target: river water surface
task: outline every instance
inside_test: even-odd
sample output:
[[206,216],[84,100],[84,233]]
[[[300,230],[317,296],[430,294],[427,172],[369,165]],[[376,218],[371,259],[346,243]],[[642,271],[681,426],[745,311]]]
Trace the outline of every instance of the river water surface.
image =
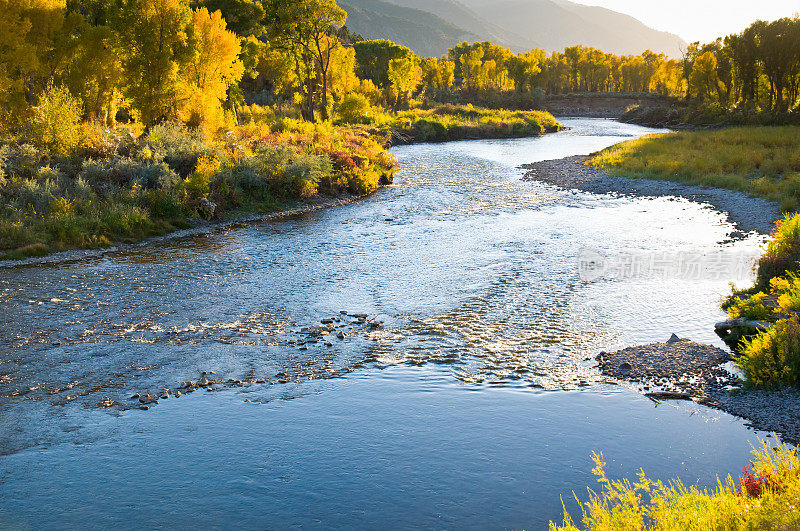
[[[680,199],[595,196],[522,181],[521,164],[587,153],[652,130],[605,120],[567,119],[570,130],[540,138],[395,147],[402,169],[394,184],[351,206],[152,243],[68,263],[0,268],[0,527],[210,526],[215,527],[393,527],[541,528],[561,516],[561,496],[573,511],[572,490],[581,495],[594,483],[590,453],[603,451],[612,477],[633,476],[640,467],[655,478],[681,477],[688,484],[714,485],[716,475],[739,474],[758,435],[737,418],[692,403],[656,403],[599,375],[592,358],[601,351],[678,336],[721,345],[711,330],[730,281],[747,282],[748,275],[658,275],[649,270],[587,282],[579,274],[579,257],[588,252],[653,264],[669,256],[711,256],[735,261],[758,250],[760,235],[740,235],[721,212]],[[205,376],[219,382],[213,388],[166,399],[142,412],[132,393],[156,393]],[[302,330],[333,319],[334,333],[317,338]]]

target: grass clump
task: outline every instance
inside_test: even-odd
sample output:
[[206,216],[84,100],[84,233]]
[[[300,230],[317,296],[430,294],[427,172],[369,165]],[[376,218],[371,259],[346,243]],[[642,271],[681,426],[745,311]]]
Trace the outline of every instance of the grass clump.
[[584,529],[588,530],[645,529],[662,530],[711,529],[796,529],[800,524],[800,462],[796,451],[784,445],[774,448],[764,442],[754,450],[751,464],[744,468],[738,483],[729,476],[725,481],[719,480],[713,489],[700,489],[694,486],[687,486],[677,479],[665,483],[647,478],[642,470],[635,481],[609,479],[601,455],[594,454],[593,459],[596,466],[593,471],[602,487],[598,492],[589,488],[589,500],[582,504],[582,518],[579,526],[566,510],[562,524],[550,523],[551,531]]
[[651,135],[622,143],[599,152],[588,163],[617,175],[633,177],[670,180],[687,184],[731,189],[778,202],[785,211],[794,211],[800,203],[800,126],[778,126],[774,127],[739,127],[717,130],[691,131]]

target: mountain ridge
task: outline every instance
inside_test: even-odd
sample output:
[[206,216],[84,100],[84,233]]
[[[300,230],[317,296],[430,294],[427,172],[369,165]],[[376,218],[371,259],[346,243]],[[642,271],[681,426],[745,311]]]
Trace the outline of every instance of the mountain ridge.
[[686,44],[678,35],[653,29],[631,16],[598,6],[588,6],[563,0],[342,0],[338,3],[348,12],[348,28],[368,38],[386,38],[408,47],[423,56],[439,56],[458,43],[464,41],[488,40],[517,52],[527,51],[532,48],[542,48],[549,52],[562,51],[565,46],[582,44],[620,55],[640,54],[647,49],[673,57],[679,57]]

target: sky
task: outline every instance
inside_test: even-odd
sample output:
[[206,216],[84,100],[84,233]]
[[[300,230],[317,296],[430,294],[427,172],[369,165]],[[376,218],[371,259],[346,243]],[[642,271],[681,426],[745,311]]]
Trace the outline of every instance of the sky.
[[741,31],[757,19],[770,20],[792,15],[800,11],[800,0],[571,0],[576,3],[601,6],[633,16],[653,28],[677,34],[688,42],[710,42],[718,37]]

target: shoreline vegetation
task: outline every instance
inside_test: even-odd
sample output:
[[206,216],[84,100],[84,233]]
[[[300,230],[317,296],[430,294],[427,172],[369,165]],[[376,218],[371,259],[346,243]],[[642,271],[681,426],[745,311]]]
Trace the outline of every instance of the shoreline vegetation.
[[675,181],[684,184],[733,190],[779,203],[783,212],[794,212],[800,204],[800,126],[750,126],[698,131],[684,131],[651,135],[621,143],[601,151],[588,159],[587,164],[604,170],[612,175],[628,177]]
[[753,458],[744,468],[737,482],[730,476],[724,479],[717,477],[717,486],[709,489],[701,489],[674,479],[665,482],[651,480],[642,470],[636,479],[615,480],[608,477],[602,454],[593,454],[594,473],[600,486],[598,490],[588,488],[588,501],[581,503],[577,495],[572,493],[580,505],[582,515],[579,527],[565,508],[562,525],[551,522],[550,531],[563,531],[620,529],[657,530],[714,529],[796,529],[800,523],[800,512],[796,509],[800,497],[800,461],[796,450],[782,443],[777,446],[762,441],[752,452]]
[[130,243],[193,226],[204,221],[217,223],[250,214],[267,214],[344,197],[363,197],[392,182],[397,165],[386,151],[387,145],[483,138],[506,138],[536,136],[562,129],[553,116],[543,111],[503,111],[448,105],[425,109],[413,109],[395,114],[374,112],[360,125],[309,122],[277,116],[269,109],[254,104],[239,109],[240,120],[247,123],[231,129],[220,140],[211,140],[181,123],[159,123],[144,134],[131,125],[112,129],[79,123],[78,143],[72,152],[57,157],[49,149],[25,143],[8,143],[0,148],[0,259],[18,259],[42,256],[54,251],[104,248],[116,243]]

